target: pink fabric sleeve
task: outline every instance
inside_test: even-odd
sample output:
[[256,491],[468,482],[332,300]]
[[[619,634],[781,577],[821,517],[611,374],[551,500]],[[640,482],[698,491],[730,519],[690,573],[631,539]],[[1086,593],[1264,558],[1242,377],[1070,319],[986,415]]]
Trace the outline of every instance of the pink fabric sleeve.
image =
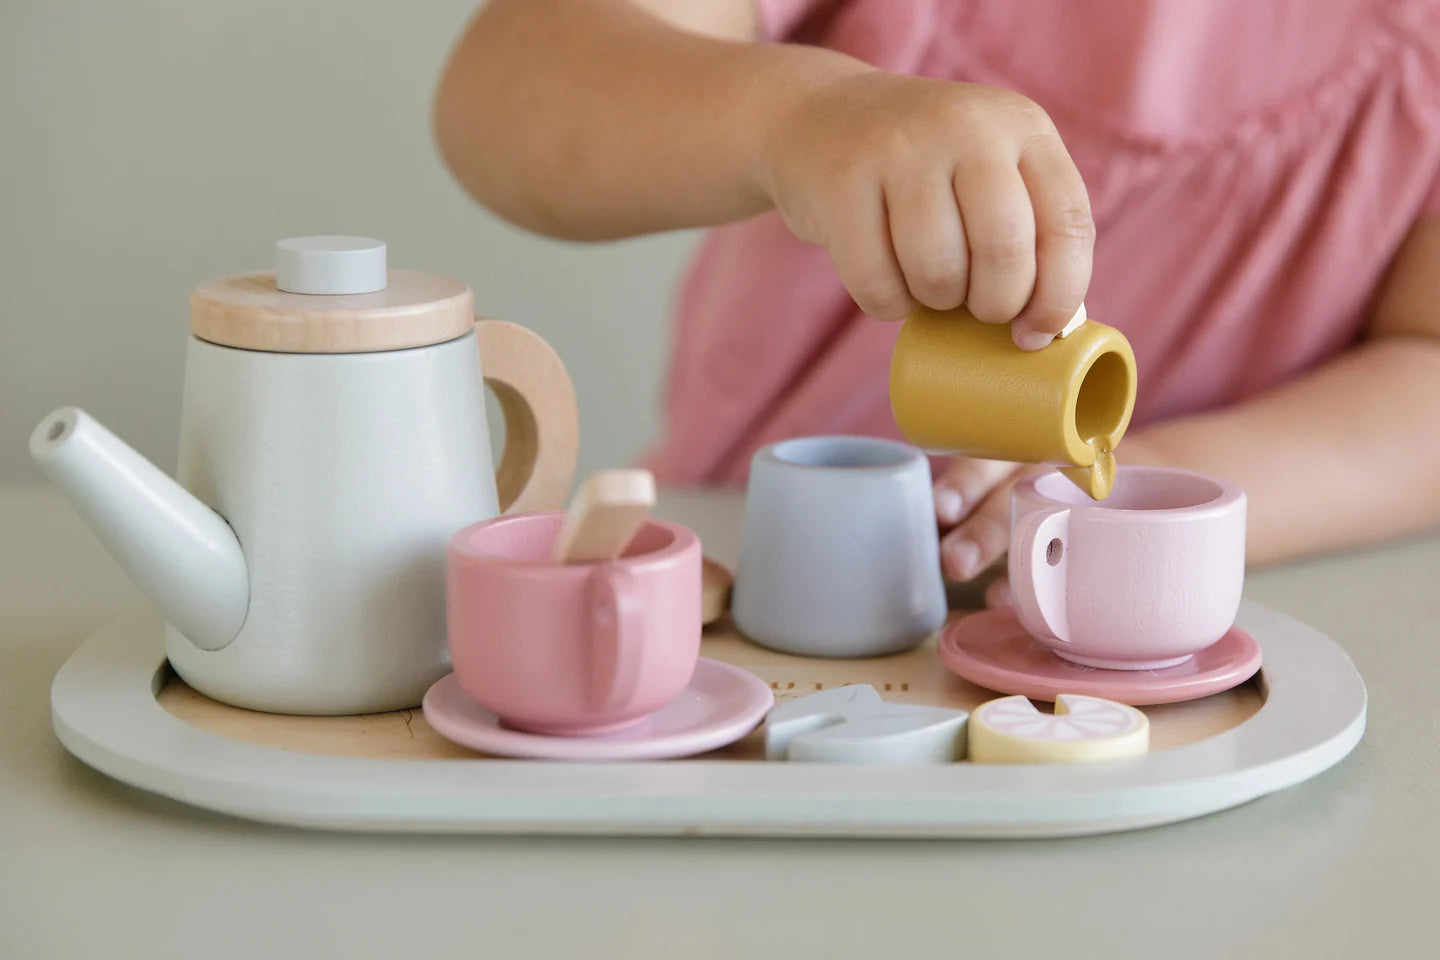
[[1424,219],[1440,219],[1440,176],[1430,185],[1430,187],[1420,212],[1420,217]]
[[836,6],[835,0],[753,0],[756,24],[757,41],[775,42],[788,39],[810,15],[820,9]]

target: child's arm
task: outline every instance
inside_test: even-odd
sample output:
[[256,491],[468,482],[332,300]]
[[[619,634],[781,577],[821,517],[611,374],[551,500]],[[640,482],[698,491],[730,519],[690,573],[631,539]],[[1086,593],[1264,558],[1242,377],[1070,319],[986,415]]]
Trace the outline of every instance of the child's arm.
[[[1405,241],[1380,292],[1364,342],[1306,375],[1237,406],[1161,423],[1127,437],[1116,450],[1120,462],[1179,466],[1230,477],[1248,492],[1248,560],[1262,564],[1319,552],[1368,544],[1440,525],[1440,220],[1419,224]],[[937,483],[937,513],[949,488],[963,500],[961,522],[946,537],[942,554],[948,575],[969,580],[1000,556],[1008,546],[1009,492],[1018,468],[986,461],[957,460]]]
[[1307,375],[1236,407],[1160,424],[1139,434],[1145,455],[1155,461],[1207,471],[1234,478],[1249,495],[1249,559],[1261,564],[1328,550],[1357,546],[1423,530],[1440,523],[1440,220],[1413,228],[1380,291],[1365,342]]
[[478,13],[451,55],[436,101],[435,128],[443,156],[467,191],[496,212],[529,229],[572,239],[603,239],[735,220],[775,207],[799,238],[827,248],[847,289],[866,312],[883,319],[903,319],[918,301],[942,310],[964,303],[980,319],[1014,323],[1016,343],[1039,348],[1075,313],[1089,283],[1093,229],[1085,187],[1050,120],[1038,106],[1016,94],[982,86],[891,75],[837,52],[802,46],[746,42],[753,30],[749,0],[494,0]]

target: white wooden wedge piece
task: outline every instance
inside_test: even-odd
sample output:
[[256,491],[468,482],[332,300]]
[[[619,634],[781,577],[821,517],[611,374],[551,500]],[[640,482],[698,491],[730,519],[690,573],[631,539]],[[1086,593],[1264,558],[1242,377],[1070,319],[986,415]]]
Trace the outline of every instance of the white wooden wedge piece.
[[885,702],[869,684],[855,684],[824,691],[777,705],[768,715],[765,730],[767,759],[862,764],[910,765],[951,762],[963,758],[967,715],[966,711],[939,707]]

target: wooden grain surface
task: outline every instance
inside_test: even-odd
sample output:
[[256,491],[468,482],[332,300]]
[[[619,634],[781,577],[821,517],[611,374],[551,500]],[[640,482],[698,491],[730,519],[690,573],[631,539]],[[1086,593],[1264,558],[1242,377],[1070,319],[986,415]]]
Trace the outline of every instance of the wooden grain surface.
[[[228,706],[207,699],[173,675],[157,697],[163,707],[178,718],[221,736],[297,752],[392,759],[472,758],[481,755],[445,740],[429,728],[420,709],[351,717],[295,717],[260,713]],[[999,695],[953,676],[937,659],[933,640],[912,651],[887,657],[862,660],[821,660],[771,652],[741,639],[725,621],[707,630],[701,653],[750,670],[768,682],[778,701],[852,683],[869,683],[888,700],[970,709]],[[1253,680],[1232,690],[1193,702],[1143,707],[1151,722],[1151,750],[1158,750],[1199,741],[1234,727],[1257,712],[1263,700]],[[721,760],[763,760],[763,745],[757,732],[738,743],[708,755]]]
[[505,426],[505,446],[495,475],[500,511],[513,513],[563,509],[573,483],[579,448],[579,417],[573,385],[560,355],[539,335],[517,323],[481,317],[474,325],[485,381],[502,410]]
[[467,333],[474,319],[474,298],[470,287],[459,280],[415,270],[391,270],[387,289],[368,294],[317,296],[278,291],[273,271],[221,277],[203,282],[192,291],[190,299],[191,330],[197,336],[209,342],[245,349],[297,353],[359,353],[411,348],[445,342]]

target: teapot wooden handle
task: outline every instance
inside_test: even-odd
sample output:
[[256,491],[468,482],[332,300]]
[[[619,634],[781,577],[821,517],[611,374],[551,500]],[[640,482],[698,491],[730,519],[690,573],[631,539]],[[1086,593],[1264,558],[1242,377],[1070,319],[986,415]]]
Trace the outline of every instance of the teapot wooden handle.
[[494,319],[478,319],[475,326],[484,380],[496,396],[504,416],[506,435],[504,451],[495,475],[500,511],[521,512],[560,509],[565,505],[573,480],[578,457],[579,423],[573,385],[560,357],[541,336],[520,325]]

